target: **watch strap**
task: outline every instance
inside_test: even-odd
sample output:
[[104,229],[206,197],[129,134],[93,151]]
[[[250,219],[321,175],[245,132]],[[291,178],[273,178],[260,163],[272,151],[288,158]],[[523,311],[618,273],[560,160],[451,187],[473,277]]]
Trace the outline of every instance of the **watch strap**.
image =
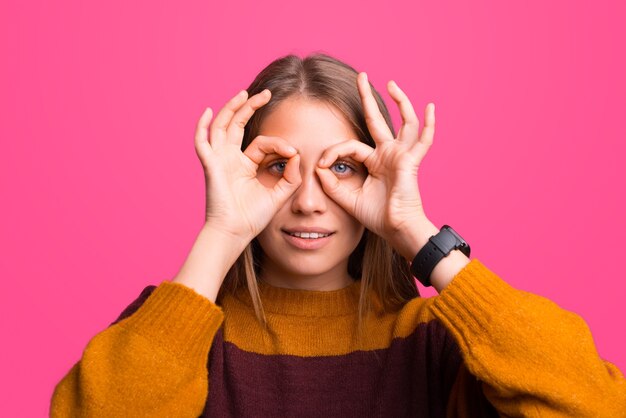
[[411,270],[414,276],[426,287],[432,286],[430,279],[432,271],[437,264],[453,250],[458,249],[462,251],[468,258],[470,254],[470,247],[461,236],[449,226],[445,224],[436,235],[431,236],[426,244],[417,254],[411,264]]

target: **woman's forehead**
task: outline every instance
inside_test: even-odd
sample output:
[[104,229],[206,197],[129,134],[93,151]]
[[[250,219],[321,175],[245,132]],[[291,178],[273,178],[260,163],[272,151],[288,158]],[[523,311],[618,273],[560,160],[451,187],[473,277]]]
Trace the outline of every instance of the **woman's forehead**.
[[259,135],[272,136],[277,136],[286,140],[301,153],[310,152],[317,150],[321,152],[332,145],[351,139],[358,139],[351,125],[338,109],[330,103],[299,97],[284,100],[265,118],[259,130]]

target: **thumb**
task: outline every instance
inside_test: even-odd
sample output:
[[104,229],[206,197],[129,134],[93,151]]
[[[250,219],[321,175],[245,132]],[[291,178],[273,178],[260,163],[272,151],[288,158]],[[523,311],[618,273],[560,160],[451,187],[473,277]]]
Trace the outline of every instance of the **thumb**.
[[331,171],[329,168],[324,168],[316,167],[316,172],[321,182],[324,192],[352,216],[355,216],[355,209],[358,193],[358,192],[349,189],[343,185]]
[[270,192],[276,208],[282,207],[286,201],[297,189],[301,183],[301,177],[299,167],[300,158],[299,154],[295,154],[294,156],[288,159],[282,178],[274,185]]
[[207,162],[212,154],[212,148],[209,143],[208,138],[208,130],[213,114],[212,108],[206,108],[199,120],[197,124],[194,142],[196,152],[204,168],[209,164]]

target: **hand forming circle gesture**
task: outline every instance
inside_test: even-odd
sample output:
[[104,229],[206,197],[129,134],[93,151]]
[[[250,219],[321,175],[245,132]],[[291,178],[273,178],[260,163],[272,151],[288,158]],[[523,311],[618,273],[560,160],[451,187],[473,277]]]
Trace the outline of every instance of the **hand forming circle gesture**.
[[[271,93],[268,89],[247,99],[247,92],[243,89],[221,109],[209,129],[212,113],[211,109],[207,108],[198,122],[195,137],[195,149],[204,169],[206,185],[206,221],[211,227],[243,239],[251,240],[264,229],[277,211],[301,183],[299,168],[299,156],[295,148],[282,138],[258,135],[242,153],[241,148],[245,125],[257,109],[268,103]],[[267,154],[278,154],[288,159],[282,178],[271,188],[262,185],[257,179],[257,169]]]
[[[354,138],[331,147],[324,152],[316,169],[324,190],[329,196],[370,230],[394,245],[400,233],[426,219],[418,188],[417,177],[419,165],[433,142],[435,124],[434,103],[427,104],[425,111],[425,124],[419,136],[419,121],[408,98],[395,82],[391,81],[386,85],[390,94],[399,107],[403,122],[395,140],[385,121],[372,94],[366,73],[361,72],[356,78],[365,113],[368,129],[376,144],[376,149]],[[369,174],[361,188],[354,190],[345,187],[328,167],[338,158],[348,156],[365,165]]]

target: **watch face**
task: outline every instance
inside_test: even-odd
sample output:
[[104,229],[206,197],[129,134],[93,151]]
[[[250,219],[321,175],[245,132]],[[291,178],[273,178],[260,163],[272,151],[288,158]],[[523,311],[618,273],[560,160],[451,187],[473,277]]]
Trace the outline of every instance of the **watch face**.
[[468,257],[469,257],[470,250],[470,246],[469,245],[454,229],[447,225],[445,225],[441,228],[444,229],[444,228],[449,231],[448,232],[452,233],[455,237],[460,243],[454,247],[460,250]]

